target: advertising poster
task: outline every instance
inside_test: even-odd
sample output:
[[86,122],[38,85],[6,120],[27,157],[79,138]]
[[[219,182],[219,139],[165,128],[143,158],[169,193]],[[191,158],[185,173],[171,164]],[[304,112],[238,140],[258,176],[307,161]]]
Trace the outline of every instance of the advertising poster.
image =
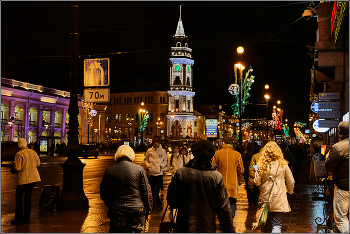
[[218,138],[218,119],[206,119],[205,126],[205,133],[207,138]]
[[41,139],[40,142],[40,152],[47,152],[47,140],[45,139]]
[[109,59],[107,58],[101,58],[99,59],[85,59],[84,62],[84,85],[85,87],[98,86],[108,86],[110,81],[109,74]]

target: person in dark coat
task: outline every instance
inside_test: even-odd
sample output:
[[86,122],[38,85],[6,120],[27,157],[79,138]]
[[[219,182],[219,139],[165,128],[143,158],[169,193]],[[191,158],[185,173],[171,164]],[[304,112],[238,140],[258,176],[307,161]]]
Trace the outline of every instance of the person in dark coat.
[[244,167],[244,173],[245,187],[247,194],[248,202],[249,206],[252,206],[253,204],[253,194],[251,188],[250,190],[248,186],[249,174],[249,168],[252,156],[255,154],[254,151],[254,144],[250,142],[247,145],[247,151],[242,154],[242,158]]
[[289,146],[288,141],[283,141],[281,144],[281,148],[284,158],[284,159],[288,161],[288,165],[290,168],[293,173],[293,168],[295,167],[296,163],[295,157],[294,156],[292,152],[291,153],[288,146],[288,144]]
[[139,232],[143,231],[145,223],[145,217],[152,209],[152,192],[145,170],[140,166],[131,162],[135,159],[135,154],[131,147],[126,145],[122,145],[118,149],[115,155],[115,160],[117,163],[113,166],[107,169],[103,177],[100,187],[100,193],[101,197],[108,209],[107,215],[110,220],[110,228],[109,232],[116,232],[120,233],[133,232]]
[[328,173],[329,173],[333,176],[334,188],[333,206],[334,212],[334,219],[337,227],[341,233],[349,233],[349,219],[348,215],[349,209],[349,121],[341,121],[338,126],[339,135],[341,136],[341,141],[335,144],[330,148],[329,155],[325,162],[325,166]]
[[206,140],[201,140],[192,145],[192,151],[194,159],[190,160],[187,165],[177,170],[168,187],[167,198],[168,205],[173,208],[178,208],[177,221],[180,233],[189,232],[201,233],[206,232],[216,233],[216,214],[223,232],[233,232],[234,229],[228,194],[223,182],[222,175],[211,165],[211,159],[215,153],[215,148],[211,142]]

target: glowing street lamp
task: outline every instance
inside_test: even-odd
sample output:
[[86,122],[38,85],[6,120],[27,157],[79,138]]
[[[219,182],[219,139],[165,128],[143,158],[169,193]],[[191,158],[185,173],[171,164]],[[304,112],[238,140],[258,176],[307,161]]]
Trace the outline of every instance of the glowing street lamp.
[[265,89],[269,89],[269,85],[267,83],[264,87]]
[[[266,134],[268,140],[269,136],[268,138],[269,131],[267,130],[269,130],[268,125],[268,101],[270,98],[269,94],[265,94],[264,97],[266,100],[266,108],[267,106],[266,112],[267,116],[266,118],[267,132],[266,131],[267,135]],[[265,85],[265,89],[267,89],[270,87],[267,85]]]
[[280,105],[281,103],[280,99],[279,101],[278,99],[277,104]]
[[240,45],[237,49],[237,53],[239,54],[243,54],[244,52],[244,48],[241,46]]

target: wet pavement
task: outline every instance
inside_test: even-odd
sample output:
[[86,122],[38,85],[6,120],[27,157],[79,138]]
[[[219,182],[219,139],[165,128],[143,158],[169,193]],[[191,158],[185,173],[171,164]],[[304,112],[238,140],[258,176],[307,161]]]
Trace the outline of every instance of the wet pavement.
[[[81,159],[86,165],[83,172],[83,179],[84,191],[89,201],[89,208],[76,210],[58,210],[46,211],[40,210],[38,204],[43,185],[55,185],[62,188],[63,173],[60,165],[68,158],[60,156],[41,157],[41,165],[39,171],[42,181],[36,184],[32,196],[32,204],[31,223],[29,224],[15,226],[10,224],[10,221],[14,219],[16,182],[14,175],[10,173],[10,167],[4,166],[1,167],[1,233],[8,233],[107,233],[109,230],[109,220],[107,217],[107,209],[100,197],[99,188],[105,169],[111,166],[115,163],[112,155],[102,155],[97,158]],[[306,163],[302,163],[294,173],[296,182],[295,193],[289,197],[289,203],[292,211],[284,215],[283,222],[282,232],[287,233],[307,233],[324,232],[324,226],[317,225],[315,221],[318,217],[318,223],[325,224],[324,217],[324,211],[325,201],[312,201],[312,194],[318,186],[312,181],[308,182],[308,168]],[[237,233],[252,233],[251,226],[255,212],[258,207],[249,207],[248,204],[244,184],[239,187],[239,197],[237,200],[237,209],[234,221],[235,228]],[[157,233],[162,216],[166,205],[166,199],[167,187],[171,179],[171,175],[164,175],[164,191],[160,191],[164,206],[162,210],[153,211],[149,217],[149,233]],[[140,165],[144,166],[143,160],[145,155],[138,153],[134,162]],[[259,229],[253,232],[261,232]],[[217,226],[219,230],[219,224]]]

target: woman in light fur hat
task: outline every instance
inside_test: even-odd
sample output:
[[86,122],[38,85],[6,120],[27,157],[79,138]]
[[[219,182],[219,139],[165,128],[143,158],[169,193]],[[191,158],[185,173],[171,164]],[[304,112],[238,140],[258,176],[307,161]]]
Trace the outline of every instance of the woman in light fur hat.
[[15,220],[11,221],[12,225],[26,224],[30,223],[31,203],[31,197],[35,182],[41,181],[39,173],[37,167],[41,164],[39,157],[35,151],[27,147],[27,142],[24,138],[20,138],[18,142],[18,147],[21,149],[16,153],[13,168],[17,171],[16,175],[17,175],[16,203],[15,214]]
[[135,159],[135,154],[132,148],[126,145],[121,145],[115,153],[115,158],[116,164],[106,170],[100,186],[100,193],[101,197],[108,209],[107,215],[110,219],[110,228],[109,232],[139,232],[143,231],[145,221],[145,217],[152,209],[152,192],[145,170],[140,166],[131,162]]

